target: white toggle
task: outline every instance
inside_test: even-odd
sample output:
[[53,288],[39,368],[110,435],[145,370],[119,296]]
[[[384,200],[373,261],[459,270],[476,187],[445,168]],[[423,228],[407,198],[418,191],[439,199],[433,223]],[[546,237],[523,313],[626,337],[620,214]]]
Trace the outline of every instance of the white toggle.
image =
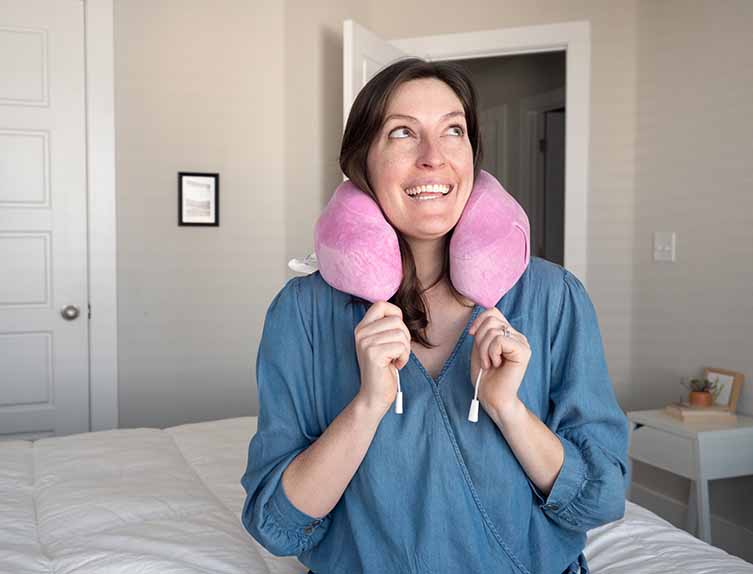
[[474,423],[478,421],[478,407],[479,403],[478,400],[474,399],[471,404],[469,413],[468,420]]
[[395,367],[395,372],[397,380],[397,390],[398,388],[395,406],[395,410],[396,414],[403,414],[403,399],[402,392],[400,388],[400,381],[399,370]]
[[475,383],[475,388],[474,397],[471,404],[468,417],[469,421],[474,423],[478,421],[478,407],[479,403],[477,399],[478,395],[478,390],[481,378],[483,373],[483,369],[480,369]]

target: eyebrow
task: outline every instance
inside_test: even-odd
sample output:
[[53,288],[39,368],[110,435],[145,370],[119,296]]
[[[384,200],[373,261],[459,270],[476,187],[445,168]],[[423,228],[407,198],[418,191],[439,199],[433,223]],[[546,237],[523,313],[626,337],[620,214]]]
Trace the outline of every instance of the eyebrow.
[[[400,114],[391,114],[385,118],[384,123],[392,119],[400,119],[418,122],[417,118],[408,115]],[[443,115],[439,120],[444,120],[451,117],[457,116],[461,116],[465,117],[465,113],[462,111],[454,111]]]

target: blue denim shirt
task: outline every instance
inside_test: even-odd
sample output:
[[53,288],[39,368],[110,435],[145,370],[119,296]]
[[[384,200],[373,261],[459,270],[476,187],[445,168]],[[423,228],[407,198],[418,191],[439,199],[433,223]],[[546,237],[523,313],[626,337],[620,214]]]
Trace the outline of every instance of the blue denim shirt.
[[275,555],[295,555],[316,574],[393,573],[554,573],[588,571],[583,552],[587,530],[623,517],[627,472],[627,420],[616,400],[609,377],[595,310],[582,283],[564,268],[534,256],[519,282],[495,305],[518,331],[526,335],[533,353],[519,391],[520,400],[559,437],[564,449],[564,463],[548,496],[544,496],[527,477],[500,430],[481,407],[477,424],[466,419],[474,390],[470,377],[471,338],[467,328],[483,309],[478,305],[437,379],[433,380],[413,353],[400,375],[405,414],[395,414],[394,407],[384,416],[363,461],[336,506],[324,517],[310,516],[291,504],[280,479],[289,463],[317,439],[360,390],[360,374],[355,348],[354,330],[366,312],[365,306],[325,283],[319,273],[291,279],[272,301],[267,313],[256,365],[259,405],[258,430],[250,441],[247,470],[240,481],[248,494],[242,512],[243,525],[257,541]]

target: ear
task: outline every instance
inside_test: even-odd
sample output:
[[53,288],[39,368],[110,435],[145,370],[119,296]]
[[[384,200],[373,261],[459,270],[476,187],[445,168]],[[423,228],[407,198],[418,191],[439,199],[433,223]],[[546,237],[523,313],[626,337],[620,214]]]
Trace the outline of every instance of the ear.
[[397,235],[395,231],[385,218],[378,204],[367,194],[347,180],[339,185],[316,224],[314,234],[315,251],[323,279],[334,288],[373,302],[389,300],[397,291],[402,280],[402,263]]
[[530,256],[530,230],[528,217],[520,205],[491,174],[481,170],[459,221],[455,228],[450,244],[450,261],[451,277],[454,287],[465,296],[486,308],[491,308],[512,288],[522,275],[528,265]]

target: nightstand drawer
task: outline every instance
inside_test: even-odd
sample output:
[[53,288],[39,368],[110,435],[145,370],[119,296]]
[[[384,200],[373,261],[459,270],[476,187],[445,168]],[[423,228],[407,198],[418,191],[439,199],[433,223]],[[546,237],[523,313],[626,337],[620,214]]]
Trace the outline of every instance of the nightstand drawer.
[[642,426],[632,432],[629,454],[631,458],[694,480],[696,474],[696,469],[693,440],[664,431],[646,426]]

